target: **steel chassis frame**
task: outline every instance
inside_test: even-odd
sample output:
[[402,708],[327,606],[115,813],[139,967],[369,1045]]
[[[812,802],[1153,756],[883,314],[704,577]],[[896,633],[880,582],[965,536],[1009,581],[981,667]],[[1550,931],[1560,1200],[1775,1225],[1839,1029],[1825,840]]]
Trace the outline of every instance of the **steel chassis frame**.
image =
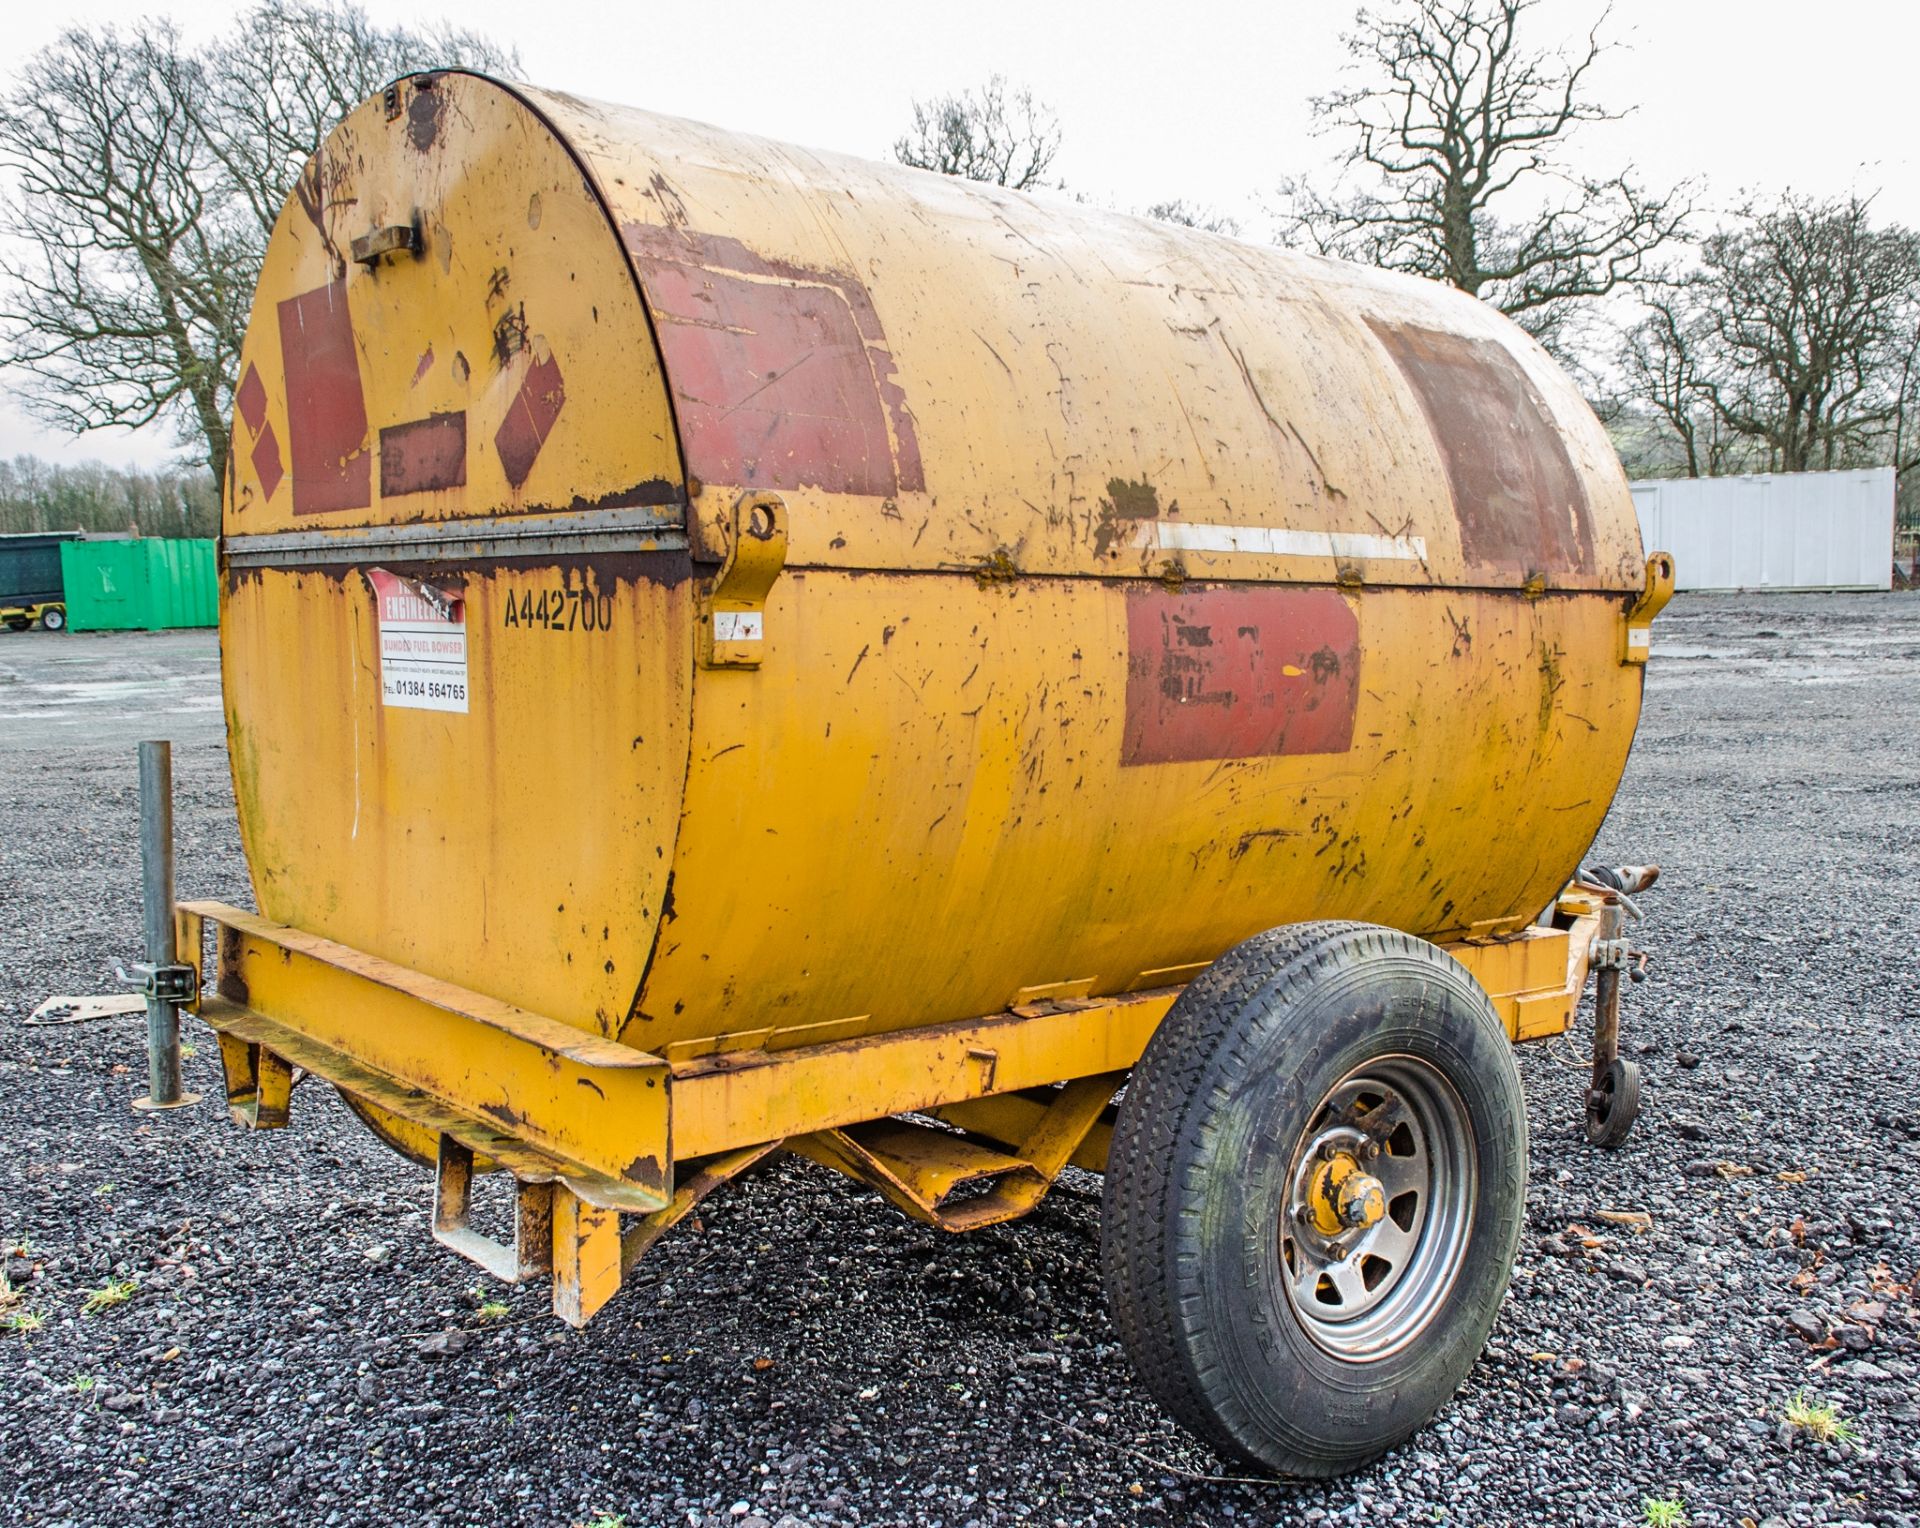
[[[435,1144],[434,1237],[505,1281],[550,1280],[554,1313],[578,1327],[608,1301],[641,1255],[713,1190],[787,1151],[866,1183],[911,1216],[955,1232],[1005,1222],[1033,1210],[1066,1165],[1101,1170],[1111,1132],[1113,1097],[1183,985],[1089,996],[1090,981],[1022,990],[1005,1012],[881,1034],[859,1032],[865,1020],[795,1030],[761,1029],[647,1053],[224,904],[192,901],[174,908],[180,959],[201,973],[186,1009],[217,1032],[232,1118],[255,1130],[286,1126],[297,1072],[319,1077]],[[1587,979],[1602,904],[1578,889],[1559,902],[1552,925],[1446,946],[1484,988],[1515,1041],[1564,1032]],[[469,1221],[472,1176],[491,1167],[511,1174],[516,1186],[511,1242],[481,1234]]]

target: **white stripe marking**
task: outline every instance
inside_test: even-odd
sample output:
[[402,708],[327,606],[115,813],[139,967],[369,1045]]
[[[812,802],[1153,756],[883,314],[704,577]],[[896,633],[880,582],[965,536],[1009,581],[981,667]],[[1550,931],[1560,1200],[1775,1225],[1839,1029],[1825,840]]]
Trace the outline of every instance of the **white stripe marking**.
[[1142,524],[1133,543],[1138,547],[1175,551],[1250,553],[1281,556],[1425,561],[1427,547],[1423,537],[1301,530],[1256,526],[1236,526],[1153,520]]

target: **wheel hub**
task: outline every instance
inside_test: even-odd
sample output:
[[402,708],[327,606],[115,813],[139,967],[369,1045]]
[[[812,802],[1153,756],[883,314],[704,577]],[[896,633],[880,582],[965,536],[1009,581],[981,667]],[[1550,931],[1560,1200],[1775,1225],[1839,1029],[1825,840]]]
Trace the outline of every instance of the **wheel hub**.
[[1350,1361],[1366,1361],[1399,1349],[1419,1334],[1443,1301],[1463,1259],[1476,1189],[1472,1135],[1458,1091],[1430,1064],[1411,1056],[1382,1057],[1338,1084],[1312,1113],[1294,1154],[1280,1247],[1287,1300],[1309,1337],[1324,1350]]
[[1322,1160],[1314,1171],[1309,1199],[1314,1227],[1323,1237],[1334,1238],[1352,1230],[1364,1230],[1373,1226],[1386,1214],[1385,1190],[1379,1180],[1362,1170],[1354,1156],[1344,1151],[1337,1151]]

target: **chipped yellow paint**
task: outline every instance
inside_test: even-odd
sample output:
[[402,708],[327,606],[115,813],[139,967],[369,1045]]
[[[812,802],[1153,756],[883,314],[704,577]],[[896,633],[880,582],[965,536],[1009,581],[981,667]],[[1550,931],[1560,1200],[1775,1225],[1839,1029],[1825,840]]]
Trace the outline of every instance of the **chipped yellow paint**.
[[[1553,589],[1637,590],[1643,559],[1624,477],[1608,438],[1566,375],[1509,321],[1461,293],[1421,281],[962,180],[808,150],[638,110],[527,89],[527,97],[585,159],[645,276],[689,261],[746,282],[792,284],[824,307],[867,300],[907,405],[926,487],[903,486],[885,502],[806,485],[794,489],[791,563],[867,568],[978,570],[1000,549],[1023,574],[1100,572],[1159,578],[1168,559],[1188,578],[1279,578],[1331,582],[1346,565],[1368,584],[1521,586],[1536,573]],[[1377,337],[1376,324],[1449,333],[1512,366],[1501,385],[1534,390],[1591,501],[1593,556],[1582,569],[1469,557],[1419,393]],[[1137,544],[1140,512],[1152,505],[1168,520],[1347,536],[1424,538],[1423,558],[1168,550]],[[718,552],[738,483],[712,477],[697,498],[697,531]],[[648,291],[663,336],[686,306],[663,281]],[[704,379],[673,382],[681,416]],[[762,462],[758,486],[780,487],[777,462]],[[710,293],[735,278],[710,274]],[[1564,520],[1572,505],[1541,506]]]
[[[411,111],[389,120],[380,97],[365,103],[331,134],[278,219],[265,260],[240,361],[240,376],[258,370],[265,414],[259,430],[238,410],[224,528],[226,536],[571,509],[617,499],[643,485],[677,491],[682,480],[671,416],[639,294],[619,247],[608,239],[604,211],[567,148],[503,90],[448,79],[437,92],[413,89],[410,100],[438,103],[431,142],[416,148]],[[363,507],[295,513],[293,483],[285,476],[268,491],[260,469],[276,457],[260,443],[269,430],[282,473],[291,467],[294,432],[281,329],[296,318],[280,304],[343,283],[364,399],[366,434],[342,459],[366,456],[372,500]],[[389,496],[380,433],[406,423],[464,414],[463,484]],[[509,483],[495,442],[532,367],[548,356],[559,358],[567,428],[539,451],[523,484]],[[350,259],[351,240],[381,226],[410,224],[419,218],[423,248],[363,266]]]
[[[689,587],[653,580],[643,553],[557,574],[550,567],[471,567],[464,578],[472,699],[466,715],[383,706],[378,634],[367,584],[356,569],[228,572],[223,612],[222,657],[239,819],[260,907],[271,918],[605,1034],[623,1023],[664,903],[688,740],[687,694],[693,642]],[[567,584],[607,596],[613,629],[595,634],[504,626],[505,605]]]
[[[1130,1065],[1166,998],[1096,1043],[1087,1022],[1037,1030],[1018,1062],[906,1047],[876,1049],[859,1089],[824,1047],[803,1047],[806,1073],[730,1069],[717,1036],[890,1034],[998,1014],[1024,989],[1096,998],[1164,984],[1260,929],[1316,917],[1361,917],[1452,943],[1518,931],[1556,895],[1606,813],[1638,718],[1642,668],[1621,658],[1645,566],[1629,494],[1605,435],[1562,373],[1510,323],[1459,294],[1408,279],[451,73],[366,103],[336,132],[274,234],[243,360],[263,381],[240,419],[227,511],[223,649],[236,787],[257,896],[268,917],[663,1057],[707,1057],[675,1120],[675,1151],[730,1149],[887,1111]],[[1172,754],[1140,748],[1128,690],[1156,692],[1130,620],[1152,627],[1185,598],[1305,590],[1316,618],[1351,624],[1352,649],[1273,658],[1274,688],[1174,705]],[[304,356],[289,373],[282,317],[329,286],[347,306],[366,430],[308,476],[329,503],[366,457],[367,503],[297,514],[260,441],[270,429],[288,465]],[[471,704],[463,714],[385,706],[370,569],[420,576],[464,601]],[[1192,717],[1290,707],[1319,729],[1331,672],[1351,687],[1351,734],[1181,754]],[[752,500],[777,503],[784,558],[770,583],[731,603],[713,587]],[[474,545],[398,558],[345,544],[353,530],[472,521]],[[508,620],[553,586],[607,596],[612,619],[588,633]],[[462,412],[461,473],[416,455],[395,428]],[[1499,971],[1510,1027],[1554,1027],[1534,971]],[[507,539],[506,526],[567,528],[565,553]],[[317,531],[337,548],[321,566],[277,549]],[[636,506],[653,515],[641,540],[595,540]],[[351,259],[352,241],[377,234],[388,252]],[[386,492],[425,470],[443,487]],[[716,615],[756,617],[713,641]]]
[[[997,1010],[1017,987],[1097,974],[1093,992],[1125,992],[1143,971],[1198,962],[1263,929],[1307,917],[1360,918],[1443,938],[1519,927],[1555,897],[1605,809],[1631,733],[1606,723],[1638,697],[1617,666],[1563,662],[1550,674],[1541,655],[1613,647],[1619,610],[1592,600],[1517,601],[1479,592],[1436,597],[1386,589],[1357,596],[1369,645],[1419,656],[1376,666],[1361,694],[1351,754],[1119,768],[1116,759],[1127,664],[1122,596],[1085,580],[1030,580],[984,593],[969,580],[923,578],[905,605],[897,583],[821,572],[788,575],[774,588],[761,674],[704,672],[674,890],[679,917],[665,932],[629,1042],[654,1050],[689,1031],[673,1007],[722,974],[727,1029],[868,1013],[878,1029]],[[771,760],[806,784],[803,801],[770,786]],[[1453,619],[1469,624],[1473,649],[1455,656]]]

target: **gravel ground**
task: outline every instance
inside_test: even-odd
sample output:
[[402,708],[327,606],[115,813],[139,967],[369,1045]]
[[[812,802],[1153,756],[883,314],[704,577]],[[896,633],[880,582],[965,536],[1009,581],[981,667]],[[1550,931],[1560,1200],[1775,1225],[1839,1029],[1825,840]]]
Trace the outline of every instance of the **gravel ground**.
[[[1667,865],[1642,936],[1656,954],[1655,979],[1629,992],[1628,1039],[1648,1070],[1648,1114],[1619,1154],[1595,1154],[1579,1138],[1577,1045],[1565,1040],[1522,1050],[1533,1143],[1529,1222],[1509,1301],[1484,1359],[1434,1427],[1370,1470],[1324,1487],[1239,1482],[1144,1400],[1113,1340],[1097,1280],[1097,1179],[1069,1182],[1029,1221],[955,1240],[908,1223],[855,1186],[796,1164],[736,1187],[658,1247],[630,1289],[582,1333],[558,1328],[535,1293],[500,1290],[426,1237],[427,1185],[317,1087],[297,1093],[294,1129],[249,1137],[209,1105],[153,1119],[126,1108],[143,1079],[138,1020],[31,1029],[19,1022],[49,992],[101,990],[112,958],[137,949],[134,769],[127,743],[160,707],[174,712],[182,893],[247,901],[218,726],[211,633],[113,639],[0,635],[0,1236],[31,1332],[0,1333],[0,1497],[9,1523],[279,1522],[392,1524],[761,1523],[1640,1523],[1644,1498],[1681,1499],[1692,1524],[1920,1523],[1920,1334],[1912,1289],[1920,1256],[1920,980],[1912,905],[1896,889],[1920,868],[1920,597],[1684,597],[1660,624],[1643,731],[1600,853]],[[1824,1445],[1782,1421],[1794,1396],[1835,1407],[1852,1436]],[[215,1050],[202,1033],[189,1084],[216,1095]],[[86,1315],[87,1291],[132,1283],[125,1303]],[[1607,1218],[1647,1212],[1650,1231]]]

